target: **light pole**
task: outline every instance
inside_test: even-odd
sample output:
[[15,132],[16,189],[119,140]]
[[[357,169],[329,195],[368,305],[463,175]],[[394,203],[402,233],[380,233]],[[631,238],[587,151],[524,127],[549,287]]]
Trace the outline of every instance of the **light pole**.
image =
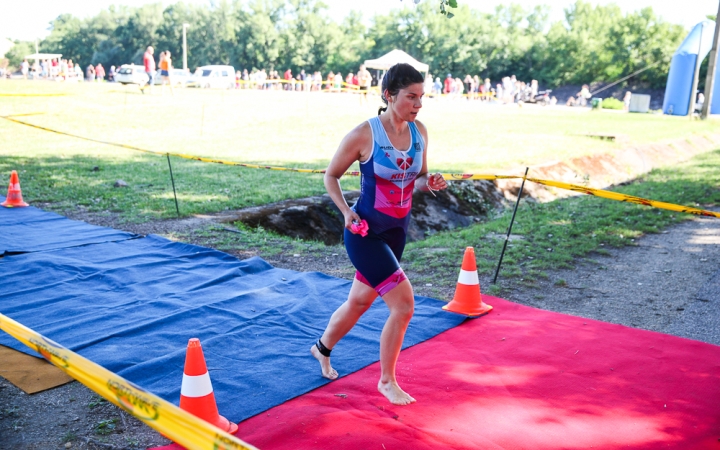
[[714,80],[715,82],[715,72],[718,54],[718,48],[720,37],[720,3],[718,9],[718,14],[716,17],[716,24],[712,48],[710,54],[708,68],[705,85],[705,97],[701,113],[701,118],[706,120],[711,111],[713,96],[720,94],[715,91]]
[[693,81],[690,95],[690,99],[687,116],[693,119],[697,95],[696,91],[698,86],[699,78],[699,72],[702,61],[700,56],[702,48],[703,33],[704,31],[705,24],[704,20],[701,24],[700,37],[698,47],[698,52],[696,60],[695,68],[693,74]]
[[186,35],[186,31],[189,26],[189,24],[185,23],[183,25],[183,69],[186,73],[187,71],[187,50]]

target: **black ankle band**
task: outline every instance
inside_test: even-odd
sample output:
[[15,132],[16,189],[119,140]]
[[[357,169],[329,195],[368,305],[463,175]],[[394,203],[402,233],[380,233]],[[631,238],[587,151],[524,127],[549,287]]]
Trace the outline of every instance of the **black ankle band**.
[[316,344],[315,344],[318,350],[322,355],[329,358],[332,350],[327,348],[321,341],[319,338]]

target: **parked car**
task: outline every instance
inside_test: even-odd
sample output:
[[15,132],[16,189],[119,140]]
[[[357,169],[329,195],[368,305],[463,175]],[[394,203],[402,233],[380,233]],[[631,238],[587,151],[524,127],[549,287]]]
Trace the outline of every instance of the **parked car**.
[[[175,68],[170,70],[170,74],[169,78],[173,86],[187,86],[191,79],[189,72],[179,68]],[[162,82],[159,70],[154,79],[154,84],[159,86]]]
[[197,68],[194,74],[189,81],[188,85],[204,88],[217,88],[232,89],[235,85],[235,70],[232,66],[222,65],[209,65]]
[[144,84],[149,80],[143,65],[126,64],[117,69],[115,75],[115,81],[124,84]]

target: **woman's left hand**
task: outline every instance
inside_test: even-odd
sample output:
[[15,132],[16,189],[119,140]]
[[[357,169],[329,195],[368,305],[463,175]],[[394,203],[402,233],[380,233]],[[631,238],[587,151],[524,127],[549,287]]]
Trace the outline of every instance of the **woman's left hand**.
[[434,191],[443,190],[448,187],[447,183],[441,173],[435,173],[433,174],[427,174],[427,185],[429,189]]

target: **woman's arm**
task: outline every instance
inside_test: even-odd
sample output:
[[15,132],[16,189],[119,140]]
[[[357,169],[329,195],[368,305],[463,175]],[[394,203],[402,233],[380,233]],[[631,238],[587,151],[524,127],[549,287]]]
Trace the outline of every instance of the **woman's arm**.
[[351,230],[352,221],[360,221],[361,219],[355,212],[351,210],[343,195],[339,180],[342,176],[355,161],[363,161],[368,159],[371,148],[372,135],[368,123],[365,122],[354,129],[342,140],[325,173],[324,178],[324,184],[329,195],[344,217],[345,228]]
[[423,153],[423,161],[421,170],[415,181],[415,188],[424,192],[442,190],[447,188],[447,183],[440,173],[428,174],[427,159],[428,137],[427,129],[421,122],[416,120],[415,122],[424,140],[425,146]]

